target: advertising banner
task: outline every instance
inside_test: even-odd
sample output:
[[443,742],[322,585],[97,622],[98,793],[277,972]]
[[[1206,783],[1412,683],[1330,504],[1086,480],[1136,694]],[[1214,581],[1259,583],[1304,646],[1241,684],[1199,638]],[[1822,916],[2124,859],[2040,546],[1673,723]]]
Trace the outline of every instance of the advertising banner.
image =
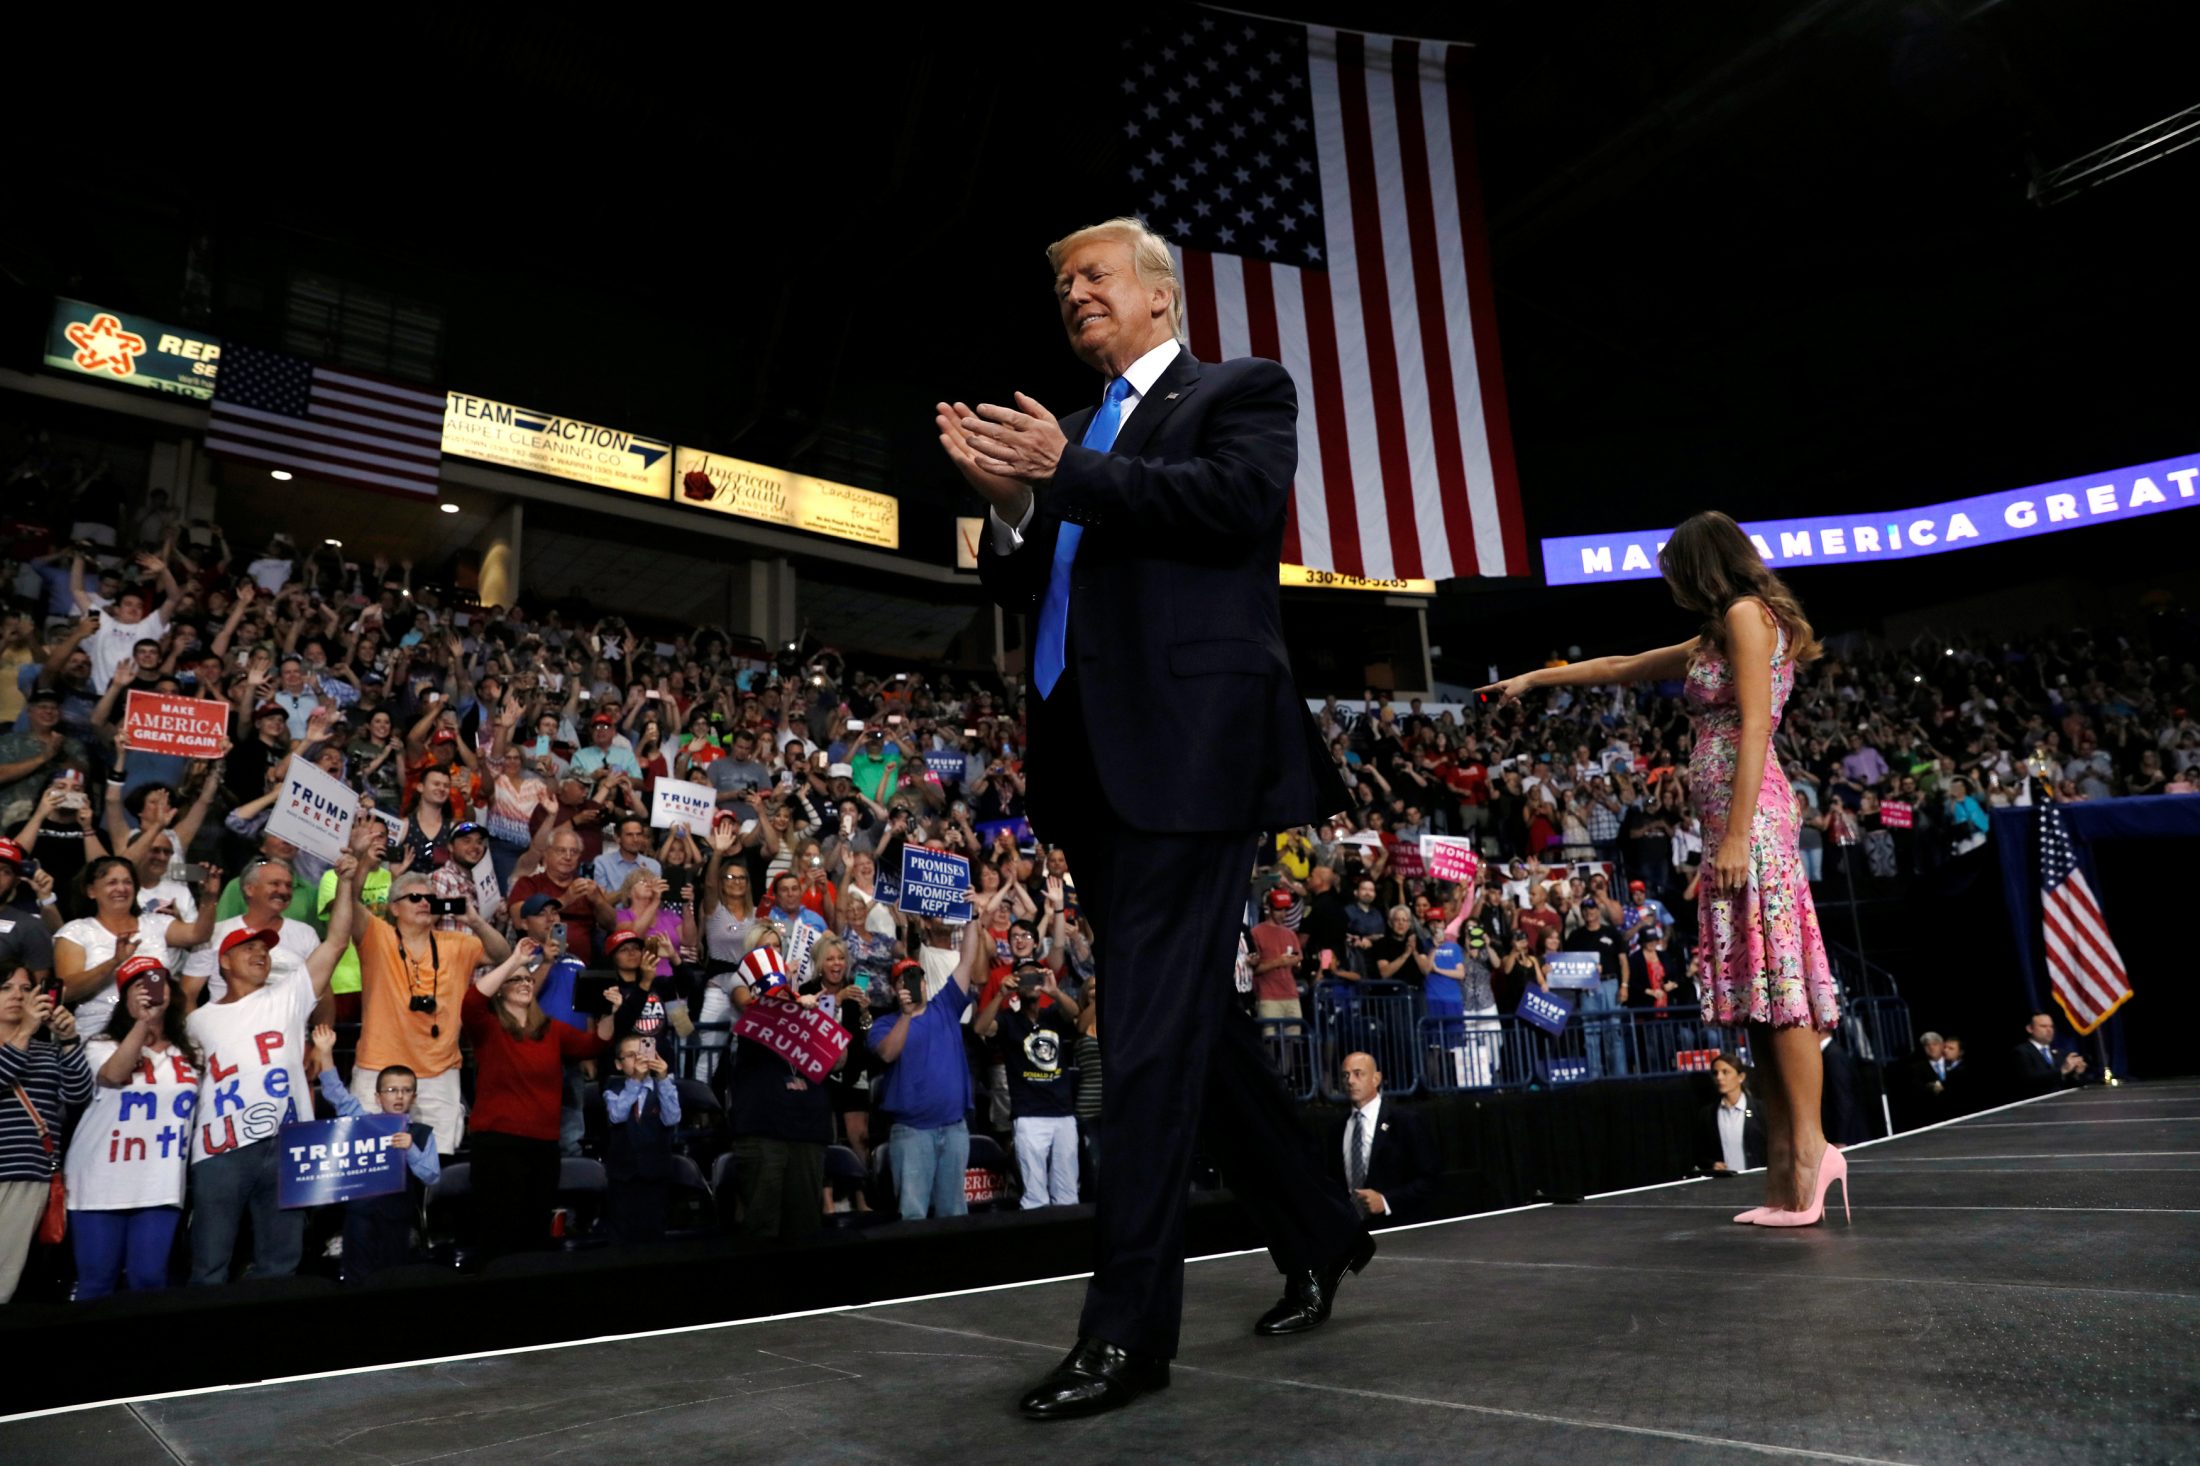
[[678,825],[705,839],[711,834],[716,807],[714,790],[708,785],[658,778],[653,786],[651,824],[653,828],[665,829]]
[[897,908],[907,913],[938,918],[953,922],[967,922],[971,917],[969,861],[966,857],[904,844]]
[[[1860,564],[1926,555],[2054,533],[2104,521],[2165,512],[2200,504],[2200,453],[2005,491],[1911,508],[1801,518],[1749,521],[1741,524],[1768,565],[1779,571],[1798,565]],[[1544,580],[1553,586],[1651,578],[1660,574],[1656,558],[1670,532],[1649,530],[1543,539]]]
[[694,507],[886,549],[899,549],[898,502],[895,497],[746,461],[682,447],[677,450],[674,470],[679,482],[679,501]]
[[443,453],[530,471],[637,496],[665,500],[671,497],[671,444],[618,429],[453,391],[448,393],[441,445]]
[[229,703],[172,695],[132,691],[128,693],[124,727],[131,751],[178,756],[193,759],[214,759],[223,757],[228,746]]
[[278,1138],[278,1205],[285,1209],[313,1207],[402,1191],[405,1184],[404,1153],[390,1144],[407,1127],[406,1116],[379,1114],[350,1119],[332,1119],[283,1125]]
[[49,328],[44,357],[45,365],[61,371],[86,375],[112,384],[134,387],[205,401],[212,398],[222,344],[208,333],[187,331],[149,318],[57,297]]
[[285,776],[284,789],[268,821],[266,831],[328,861],[335,862],[344,853],[360,797],[346,785],[303,760],[293,759]]
[[988,533],[986,519],[982,517],[957,517],[956,522],[956,553],[955,568],[959,570],[975,571],[977,567],[983,536]]
[[735,1035],[770,1048],[813,1082],[821,1081],[839,1061],[849,1042],[847,1030],[822,1011],[806,1008],[774,996],[761,997],[744,1010],[734,1029]]

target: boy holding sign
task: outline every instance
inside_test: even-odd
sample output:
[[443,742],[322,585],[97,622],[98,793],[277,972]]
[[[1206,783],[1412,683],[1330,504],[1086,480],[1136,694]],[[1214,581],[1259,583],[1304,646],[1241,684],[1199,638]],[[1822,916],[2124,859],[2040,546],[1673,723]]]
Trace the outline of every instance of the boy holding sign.
[[[435,1183],[441,1172],[432,1128],[415,1121],[390,1139],[391,1148],[403,1152],[408,1178],[405,1188],[378,1196],[359,1198],[343,1203],[343,1280],[359,1281],[374,1271],[411,1261],[414,1222],[424,1188]],[[315,1026],[310,1037],[318,1062],[320,1094],[341,1118],[354,1119],[377,1113],[409,1116],[417,1091],[417,1080],[410,1070],[394,1064],[380,1071],[375,1082],[379,1111],[371,1111],[346,1090],[337,1072],[334,1056],[336,1030],[325,1024]]]

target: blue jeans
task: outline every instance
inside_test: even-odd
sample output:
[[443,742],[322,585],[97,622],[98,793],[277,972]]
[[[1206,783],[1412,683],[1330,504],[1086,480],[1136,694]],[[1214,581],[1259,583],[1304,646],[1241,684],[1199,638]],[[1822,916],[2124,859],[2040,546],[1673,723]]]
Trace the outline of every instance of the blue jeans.
[[132,1291],[160,1289],[168,1285],[168,1260],[182,1211],[176,1206],[151,1206],[125,1210],[70,1210],[70,1233],[79,1278],[73,1298],[82,1302],[112,1295],[121,1281]]
[[250,1278],[292,1276],[299,1266],[303,1245],[305,1209],[285,1211],[277,1204],[278,1141],[265,1140],[195,1162],[190,1169],[190,1221],[191,1285],[217,1285],[227,1283],[239,1228],[249,1210],[253,1236],[253,1259],[245,1275]]
[[1628,1019],[1619,1011],[1617,979],[1602,980],[1597,988],[1582,990],[1580,1010],[1582,1015],[1584,1050],[1591,1078],[1623,1076],[1629,1072],[1622,1026]]
[[896,1123],[892,1130],[890,1152],[902,1220],[922,1220],[928,1215],[942,1217],[967,1215],[965,1177],[969,1154],[969,1135],[966,1122],[959,1121],[949,1126],[936,1129],[919,1129]]

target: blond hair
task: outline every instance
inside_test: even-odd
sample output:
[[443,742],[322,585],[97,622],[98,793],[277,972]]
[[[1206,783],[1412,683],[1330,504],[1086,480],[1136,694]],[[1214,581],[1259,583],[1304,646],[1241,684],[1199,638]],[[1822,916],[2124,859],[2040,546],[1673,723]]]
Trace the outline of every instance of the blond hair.
[[1166,286],[1169,292],[1168,320],[1172,334],[1180,343],[1186,340],[1183,291],[1168,242],[1137,216],[1119,216],[1077,230],[1048,246],[1046,254],[1050,269],[1059,277],[1062,259],[1075,248],[1101,238],[1127,244],[1131,248],[1134,269],[1141,284],[1149,287]]

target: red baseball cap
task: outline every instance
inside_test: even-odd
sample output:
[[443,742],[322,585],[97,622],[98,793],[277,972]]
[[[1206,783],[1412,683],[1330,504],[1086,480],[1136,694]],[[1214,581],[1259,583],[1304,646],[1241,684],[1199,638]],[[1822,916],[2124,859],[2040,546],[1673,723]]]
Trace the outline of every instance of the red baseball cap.
[[271,948],[279,944],[280,934],[278,930],[270,928],[255,930],[244,926],[224,937],[219,947],[218,956],[225,956],[230,950],[244,944],[259,942]]
[[141,977],[157,974],[163,982],[171,977],[167,966],[158,959],[149,955],[132,956],[115,968],[115,980],[118,991],[126,988],[130,982]]
[[1294,896],[1286,889],[1279,887],[1270,891],[1267,897],[1267,903],[1270,909],[1278,911],[1288,910],[1294,903]]
[[625,945],[642,942],[642,935],[632,930],[623,929],[614,932],[606,941],[602,952],[607,958]]
[[13,840],[0,837],[0,861],[20,871],[25,862],[25,858],[20,846]]
[[596,713],[591,719],[591,725],[598,725],[615,726],[617,722],[615,715],[607,713]]
[[1646,883],[1640,880],[1629,881],[1629,887],[1630,891],[1647,891]]
[[282,706],[273,702],[266,702],[258,705],[254,711],[253,716],[255,720],[272,715],[287,717],[287,712]]

